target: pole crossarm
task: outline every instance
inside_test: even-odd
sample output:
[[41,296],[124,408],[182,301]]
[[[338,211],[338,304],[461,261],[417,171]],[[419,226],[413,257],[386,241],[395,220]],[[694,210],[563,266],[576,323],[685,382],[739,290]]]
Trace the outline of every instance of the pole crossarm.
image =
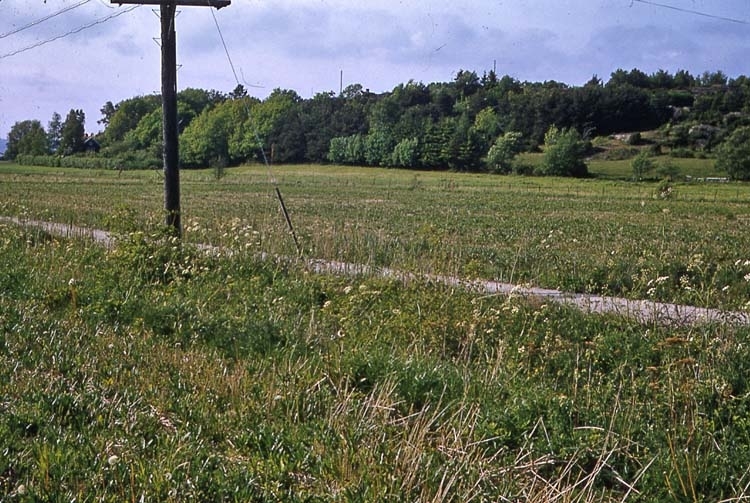
[[120,5],[125,4],[157,5],[195,6],[212,7],[219,9],[231,5],[231,0],[110,0],[110,4],[116,4]]

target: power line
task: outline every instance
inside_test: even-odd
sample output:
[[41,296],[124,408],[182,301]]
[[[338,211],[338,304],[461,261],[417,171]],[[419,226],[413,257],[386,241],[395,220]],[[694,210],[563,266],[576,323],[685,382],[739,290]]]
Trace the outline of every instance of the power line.
[[83,0],[78,3],[60,10],[56,12],[32,22],[14,30],[1,34],[0,35],[0,39],[13,35],[37,25],[43,22],[58,16],[69,11],[84,5],[90,2],[92,0]]
[[23,48],[4,54],[0,55],[0,60],[34,49],[47,44],[78,33],[95,26],[106,22],[110,20],[132,11],[141,5],[134,5],[123,10],[99,19],[70,31],[52,38],[44,40]]
[[[224,39],[223,34],[215,14],[212,9],[211,13],[213,17],[216,28],[223,45],[227,59],[235,79],[236,85],[241,85],[233,62],[229,51]],[[276,185],[276,180],[272,173],[269,162],[267,157],[259,134],[257,128],[253,127],[253,132],[256,140],[261,147],[261,151],[264,163],[268,170],[269,177],[272,183]],[[249,106],[245,103],[246,113],[251,116]]]
[[740,24],[748,25],[750,22],[745,20],[721,16],[694,10],[656,2],[649,0],[631,0],[631,7],[634,1],[635,2],[641,3],[686,13],[718,20]]
[[236,82],[239,86],[239,81],[237,73],[231,57],[226,43],[222,32],[219,25],[218,20],[213,10],[210,10],[221,41],[230,66]]
[[[259,146],[264,164],[266,168],[270,183],[274,186],[276,196],[279,202],[282,213],[285,218],[289,231],[294,241],[299,256],[303,256],[303,250],[294,228],[279,187],[279,185],[274,175],[257,127],[252,120],[251,125],[255,139]],[[226,55],[237,85],[241,85],[233,62],[215,13],[211,10],[215,25],[225,51]],[[246,100],[244,103],[246,114],[250,117],[252,116],[249,105]]]

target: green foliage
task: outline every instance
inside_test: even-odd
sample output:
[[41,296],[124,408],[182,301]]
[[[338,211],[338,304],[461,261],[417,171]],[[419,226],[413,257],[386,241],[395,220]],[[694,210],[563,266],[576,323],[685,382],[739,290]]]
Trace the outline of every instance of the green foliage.
[[428,169],[447,169],[447,157],[450,152],[445,149],[450,142],[452,127],[450,120],[445,120],[440,123],[430,123],[426,125],[422,141],[422,147],[420,153],[420,165]]
[[499,116],[493,107],[488,107],[481,110],[476,116],[473,127],[482,136],[485,141],[489,144],[501,133],[502,129]]
[[33,156],[29,155],[19,155],[16,160],[19,165],[73,168],[99,170],[130,170],[159,169],[162,161],[146,151],[129,151],[120,156],[110,157],[83,155],[62,156],[52,155]]
[[[452,81],[426,84],[410,81],[382,94],[374,94],[359,84],[351,84],[339,95],[327,91],[303,100],[295,91],[276,89],[263,101],[249,97],[241,85],[229,93],[188,88],[178,93],[179,120],[188,150],[183,162],[194,167],[205,166],[213,159],[225,158],[230,166],[264,158],[264,153],[276,162],[325,162],[331,158],[342,159],[340,144],[331,148],[331,139],[360,136],[369,140],[364,161],[355,163],[461,171],[479,171],[495,139],[502,131],[517,131],[523,135],[525,150],[537,151],[551,126],[584,132],[584,137],[634,131],[631,141],[637,141],[640,132],[661,128],[668,134],[664,142],[676,154],[686,154],[695,149],[710,152],[727,133],[747,122],[743,115],[750,105],[750,80],[743,76],[731,79],[721,72],[708,72],[696,78],[683,69],[673,74],[661,69],[649,75],[638,69],[617,69],[606,83],[596,76],[579,88],[554,81],[524,82],[491,72],[480,77],[473,70],[459,70]],[[105,102],[100,123],[107,126],[100,139],[106,155],[116,157],[126,154],[159,158],[160,128],[160,96],[154,95],[131,98],[116,104]],[[394,156],[393,147],[416,138],[419,143],[418,159]],[[202,125],[209,128],[205,133],[191,123],[203,113]],[[223,107],[226,101],[238,104],[229,115]],[[611,155],[629,155],[627,149]]]
[[361,165],[365,165],[366,138],[359,134],[349,136],[332,138],[330,144],[328,158],[331,162],[339,164]]
[[666,180],[671,181],[677,178],[681,173],[680,168],[667,157],[663,162],[659,163],[659,164],[656,168],[656,173],[662,178]]
[[493,173],[499,173],[506,174],[512,172],[513,162],[514,158],[520,153],[522,145],[521,142],[522,137],[521,133],[510,131],[497,138],[487,154],[486,164],[489,171]]
[[586,145],[577,130],[570,128],[561,130],[552,125],[545,135],[544,158],[539,174],[550,176],[567,176],[582,177],[588,174],[587,167],[583,159],[586,151]]
[[633,160],[631,164],[632,168],[633,176],[635,180],[641,180],[644,176],[655,168],[655,165],[648,152],[645,151],[638,154]]
[[58,112],[54,112],[50,121],[48,124],[47,132],[48,150],[49,152],[53,153],[57,152],[62,140],[62,118]]
[[364,138],[364,159],[366,164],[372,166],[384,166],[389,164],[394,146],[393,138],[389,131],[384,129],[374,129]]
[[[180,157],[182,164],[186,167],[207,167],[212,159],[232,159],[234,154],[239,156],[243,155],[235,150],[234,144],[230,144],[234,137],[233,132],[237,130],[238,121],[244,113],[242,106],[242,101],[234,100],[229,100],[209,110],[205,110],[197,117],[191,123],[181,136]],[[257,149],[257,141],[253,144]]]
[[20,155],[43,155],[48,153],[49,149],[46,133],[40,122],[36,120],[28,120],[15,123],[8,134],[8,142],[4,155],[4,159],[13,160]]
[[293,107],[286,110],[279,116],[270,131],[266,142],[270,145],[270,158],[273,163],[299,163],[305,160],[306,143],[305,136],[305,132],[297,108]]
[[396,145],[393,150],[390,163],[396,167],[413,168],[418,167],[419,156],[420,152],[419,141],[417,138],[405,138]]
[[85,139],[85,115],[83,110],[77,110],[71,109],[67,115],[65,120],[62,124],[60,135],[60,143],[58,149],[59,153],[66,155],[82,152]]
[[123,141],[127,133],[131,130],[137,127],[143,117],[152,112],[161,109],[161,103],[160,96],[154,95],[138,96],[124,100],[113,106],[108,102],[103,109],[105,113],[106,128],[103,135],[104,145],[111,145]]
[[666,200],[672,199],[675,197],[675,193],[673,185],[670,178],[664,178],[659,184],[655,192],[655,196],[657,199]]
[[718,170],[726,172],[731,178],[739,180],[750,180],[750,126],[743,126],[738,128],[733,132],[729,136],[717,149],[717,161],[716,166]]
[[350,142],[350,137],[337,137],[331,139],[327,159],[332,162],[338,164],[343,164],[347,162],[347,155],[348,145]]
[[188,127],[191,121],[203,112],[212,108],[220,104],[226,100],[226,96],[219,92],[213,90],[209,91],[201,89],[191,88],[187,88],[178,92],[177,96],[178,108],[178,114],[180,122],[180,126],[183,130]]
[[154,146],[161,147],[162,139],[162,113],[161,109],[155,109],[142,117],[135,128],[127,132],[125,136],[124,141],[131,150],[138,150],[147,149]]
[[[263,148],[268,152],[270,151],[269,136],[281,121],[289,116],[288,113],[302,100],[296,92],[277,88],[262,102],[250,100],[237,101],[237,105],[241,104],[246,110],[236,110],[234,119],[240,122],[230,126],[234,130],[230,152],[232,161],[241,160],[263,159],[259,149]],[[258,138],[263,144],[259,145]]]

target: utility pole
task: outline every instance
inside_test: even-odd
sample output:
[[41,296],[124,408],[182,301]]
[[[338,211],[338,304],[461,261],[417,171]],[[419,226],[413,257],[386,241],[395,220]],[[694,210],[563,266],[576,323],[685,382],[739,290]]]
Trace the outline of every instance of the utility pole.
[[110,0],[110,3],[125,4],[160,5],[161,37],[161,83],[162,105],[163,140],[164,192],[164,206],[166,214],[166,225],[174,230],[176,236],[181,236],[179,162],[179,139],[177,110],[176,47],[175,15],[177,6],[203,6],[213,7],[218,9],[230,5],[232,0]]

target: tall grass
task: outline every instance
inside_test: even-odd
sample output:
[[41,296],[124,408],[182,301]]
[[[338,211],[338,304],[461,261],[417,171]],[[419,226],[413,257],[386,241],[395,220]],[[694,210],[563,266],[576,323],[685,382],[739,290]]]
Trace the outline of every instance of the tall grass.
[[0,224],[0,445],[0,493],[9,501],[235,500],[240,501],[725,501],[745,495],[750,461],[747,382],[748,328],[708,325],[666,329],[608,316],[584,315],[570,309],[513,298],[485,296],[425,282],[319,276],[292,262],[258,260],[252,230],[231,256],[211,256],[156,232],[124,232],[116,247],[106,251],[82,240],[61,240],[39,231]]
[[[672,183],[665,199],[658,184],[599,180],[575,180],[436,173],[418,173],[393,170],[311,166],[274,167],[306,256],[395,268],[409,271],[518,282],[559,289],[731,309],[744,309],[750,292],[748,187],[742,184],[704,184]],[[156,172],[108,172],[65,170],[36,172],[31,167],[22,172],[0,170],[0,214],[73,223],[123,232],[159,226],[163,183]],[[296,254],[264,167],[228,168],[226,176],[217,181],[210,170],[183,172],[183,203],[186,240],[291,256]]]

